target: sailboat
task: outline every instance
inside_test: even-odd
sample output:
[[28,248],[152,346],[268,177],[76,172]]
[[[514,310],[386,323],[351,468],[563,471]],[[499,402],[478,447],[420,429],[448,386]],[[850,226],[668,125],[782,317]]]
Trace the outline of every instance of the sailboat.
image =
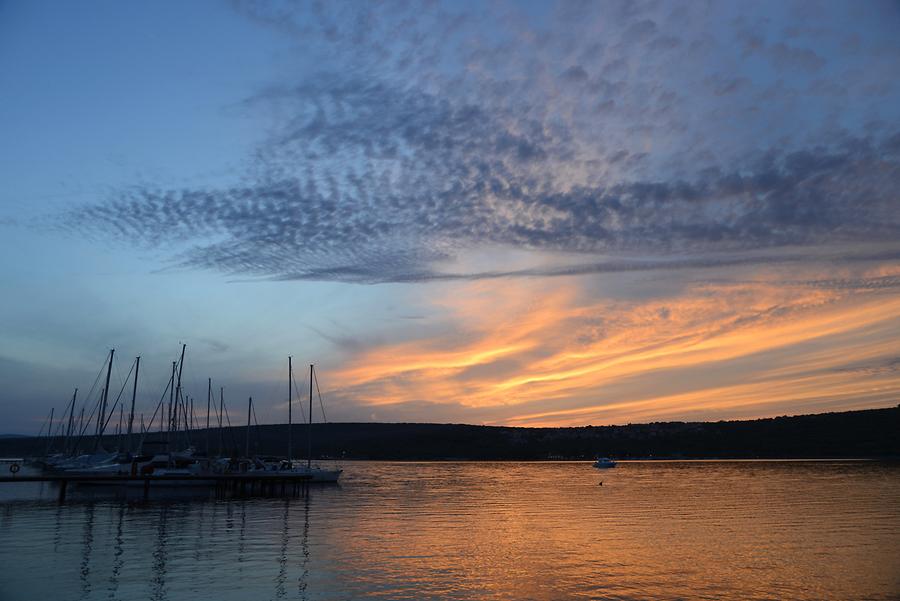
[[[66,411],[69,415],[64,437],[62,438],[63,452],[48,457],[37,463],[44,469],[51,472],[77,473],[83,470],[88,470],[116,462],[123,457],[119,450],[112,452],[105,450],[101,444],[104,434],[125,386],[124,384],[112,408],[108,407],[110,388],[110,379],[116,349],[111,349],[107,355],[100,372],[96,378],[100,379],[104,367],[106,371],[105,386],[101,389],[99,398],[87,421],[84,421],[83,416],[92,395],[89,393],[82,411],[82,418],[75,424],[75,413],[78,388],[76,388],[71,401],[68,405]],[[80,453],[82,440],[88,438],[87,429],[96,416],[95,431],[93,437],[94,441],[89,452]],[[141,358],[137,357],[126,379],[126,383],[133,372],[135,391],[137,384],[137,370]],[[132,396],[132,415],[133,411],[134,396]],[[48,452],[53,441],[48,444]],[[51,428],[53,414],[51,410]]]
[[[68,474],[83,477],[97,476],[102,478],[96,481],[82,480],[79,484],[105,486],[116,485],[143,486],[144,482],[133,480],[112,482],[105,478],[112,476],[189,476],[191,480],[158,480],[156,486],[172,486],[176,487],[205,486],[214,484],[214,480],[200,479],[211,473],[210,461],[206,455],[197,454],[189,439],[189,430],[193,420],[182,392],[182,381],[186,344],[182,344],[180,360],[172,362],[172,374],[152,416],[150,425],[145,431],[142,426],[140,439],[135,446],[132,440],[140,363],[140,357],[136,357],[132,367],[134,375],[130,410],[127,422],[126,445],[115,453],[96,453],[90,456],[77,457],[57,469]],[[144,439],[148,434],[158,413],[161,424],[159,432],[163,433],[162,422],[166,419],[166,430],[165,451],[154,454],[143,454]],[[101,416],[98,421],[97,441],[104,435],[99,423],[105,424],[110,420],[103,417],[108,395],[105,389],[101,397]],[[182,418],[187,447],[180,451],[175,451],[171,448],[178,443],[178,433],[182,426]],[[169,394],[168,418],[163,416],[166,392]],[[110,351],[107,381],[114,351]],[[120,401],[117,397],[113,408]],[[131,370],[125,380],[131,377]]]
[[278,465],[266,466],[261,469],[266,475],[270,474],[275,478],[295,477],[306,481],[326,483],[332,483],[337,482],[342,472],[342,469],[328,469],[312,465],[312,456],[313,384],[315,376],[314,365],[310,364],[309,403],[309,415],[307,441],[307,452],[306,465],[296,465],[293,459],[292,434],[293,371],[291,357],[289,357],[289,375],[288,424],[288,452],[287,459]]

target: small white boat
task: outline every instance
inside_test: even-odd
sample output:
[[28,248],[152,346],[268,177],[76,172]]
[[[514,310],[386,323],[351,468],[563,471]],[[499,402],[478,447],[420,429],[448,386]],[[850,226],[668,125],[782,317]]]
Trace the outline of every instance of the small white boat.
[[[293,375],[292,360],[289,356],[289,370],[288,378],[289,382],[288,417],[288,456],[286,460],[257,463],[255,468],[266,476],[282,479],[295,479],[303,481],[322,483],[337,483],[343,470],[336,467],[332,469],[325,468],[312,464],[312,445],[308,446],[306,465],[299,465],[293,460],[291,434],[292,421],[290,408],[293,402],[294,380]],[[312,439],[313,407],[313,384],[318,388],[318,383],[314,373],[314,367],[311,363],[309,375],[309,399],[308,440]],[[318,400],[322,403],[321,392]],[[323,406],[323,419],[324,417],[324,404]]]
[[598,457],[594,463],[593,462],[593,467],[601,469],[609,468],[613,468],[617,465],[616,461],[606,457]]
[[59,456],[49,458],[43,462],[44,469],[53,472],[75,472],[92,469],[100,466],[115,462],[118,456],[118,452],[111,452],[101,451],[91,454],[83,454],[75,457]]
[[342,469],[328,469],[317,466],[291,466],[286,460],[281,466],[265,469],[251,469],[247,473],[256,477],[269,478],[281,480],[289,480],[296,479],[297,481],[314,482],[337,482],[342,472]]
[[[79,471],[67,472],[77,476],[140,476],[147,477],[151,480],[160,476],[186,477],[182,480],[168,479],[158,479],[154,486],[190,487],[215,485],[215,480],[203,477],[214,473],[207,458],[197,458],[193,456],[193,447],[181,453],[165,453],[152,456],[136,458],[133,463],[110,463]],[[106,486],[123,484],[130,486],[144,486],[144,480],[123,480],[123,482],[112,482],[107,479],[101,479],[96,481],[82,480],[78,484]]]
[[291,471],[301,474],[310,476],[310,481],[324,483],[337,483],[343,470],[338,468],[334,469],[328,469],[314,466],[310,468],[300,467],[302,468],[295,468]]

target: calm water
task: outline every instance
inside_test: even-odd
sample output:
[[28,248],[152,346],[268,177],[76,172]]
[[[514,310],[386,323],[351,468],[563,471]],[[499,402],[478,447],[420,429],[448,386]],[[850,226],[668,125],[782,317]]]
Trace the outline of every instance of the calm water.
[[900,466],[861,462],[632,462],[604,472],[582,463],[346,463],[343,484],[314,488],[303,498],[214,500],[202,494],[189,498],[114,499],[108,494],[76,492],[62,505],[56,504],[54,490],[46,485],[0,485],[0,600],[122,599],[219,600],[310,599],[838,599],[900,599]]

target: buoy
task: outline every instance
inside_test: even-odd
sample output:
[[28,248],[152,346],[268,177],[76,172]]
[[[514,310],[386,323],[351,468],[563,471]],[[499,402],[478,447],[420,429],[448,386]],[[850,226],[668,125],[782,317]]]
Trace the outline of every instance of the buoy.
[[20,466],[16,463],[14,463],[9,466],[9,470],[12,474],[16,474],[20,469]]
[[601,486],[603,485],[603,483],[601,480],[598,485]]

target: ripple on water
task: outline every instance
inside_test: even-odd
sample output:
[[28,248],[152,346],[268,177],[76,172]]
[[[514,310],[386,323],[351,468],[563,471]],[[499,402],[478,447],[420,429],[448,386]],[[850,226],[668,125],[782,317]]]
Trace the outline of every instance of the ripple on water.
[[900,467],[868,462],[623,462],[614,470],[595,471],[588,463],[371,463],[347,463],[342,486],[314,488],[302,498],[215,500],[203,494],[182,498],[157,497],[146,503],[76,490],[64,506],[55,505],[53,487],[0,488],[0,599],[326,599],[641,599],[898,598],[900,587]]

